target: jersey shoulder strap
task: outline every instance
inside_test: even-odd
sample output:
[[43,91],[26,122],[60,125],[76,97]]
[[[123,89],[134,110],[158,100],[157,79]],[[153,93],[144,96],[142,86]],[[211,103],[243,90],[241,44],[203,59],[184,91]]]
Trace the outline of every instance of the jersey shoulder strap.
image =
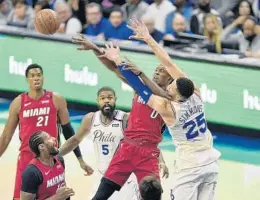
[[122,121],[126,113],[123,111],[119,110],[115,110],[116,113],[114,117],[115,120]]

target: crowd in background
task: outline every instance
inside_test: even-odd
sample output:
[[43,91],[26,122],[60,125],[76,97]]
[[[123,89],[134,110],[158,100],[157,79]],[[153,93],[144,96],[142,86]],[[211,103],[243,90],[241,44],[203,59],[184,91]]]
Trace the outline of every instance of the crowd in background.
[[0,25],[8,24],[6,25],[25,27],[29,29],[34,29],[33,18],[42,9],[49,8],[55,10],[58,14],[62,23],[58,32],[70,35],[80,32],[90,36],[96,37],[101,40],[113,39],[120,40],[128,40],[132,32],[127,26],[131,19],[139,19],[143,20],[153,38],[158,42],[165,40],[170,41],[175,41],[180,33],[184,33],[192,35],[199,35],[203,36],[209,45],[208,51],[215,53],[223,54],[225,47],[237,49],[247,57],[260,58],[260,27],[258,24],[260,17],[260,0],[250,0],[246,1],[242,0],[90,0],[88,1],[82,0],[0,0]]

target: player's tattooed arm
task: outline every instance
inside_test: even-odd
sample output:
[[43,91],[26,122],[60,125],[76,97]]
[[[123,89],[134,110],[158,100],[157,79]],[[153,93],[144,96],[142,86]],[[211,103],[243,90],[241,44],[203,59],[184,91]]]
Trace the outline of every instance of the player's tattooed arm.
[[181,77],[187,77],[177,65],[178,64],[174,63],[168,54],[159,43],[156,42],[150,34],[144,22],[136,20],[132,20],[131,22],[133,22],[128,27],[134,31],[135,35],[131,36],[131,38],[142,40],[143,40],[150,46],[157,57],[162,63],[166,68],[170,75],[175,79]]
[[90,130],[94,113],[88,113],[83,119],[80,126],[75,135],[70,138],[63,144],[59,150],[59,154],[62,156],[66,155],[67,154],[73,150],[79,145],[86,135],[88,135]]
[[21,97],[19,96],[14,99],[9,108],[9,115],[3,131],[0,137],[0,157],[1,157],[7,148],[14,134],[14,133],[19,121],[19,112],[21,104]]
[[[131,29],[135,32],[135,35],[131,36],[131,38],[142,40],[144,41],[150,46],[157,57],[165,67],[169,74],[175,79],[182,77],[187,77],[187,76],[175,62],[173,62],[173,61],[169,55],[160,44],[156,42],[150,34],[146,26],[143,22],[136,20],[131,22],[133,23],[127,27],[129,27]],[[198,93],[200,93],[199,88],[197,87],[195,87],[195,91]]]

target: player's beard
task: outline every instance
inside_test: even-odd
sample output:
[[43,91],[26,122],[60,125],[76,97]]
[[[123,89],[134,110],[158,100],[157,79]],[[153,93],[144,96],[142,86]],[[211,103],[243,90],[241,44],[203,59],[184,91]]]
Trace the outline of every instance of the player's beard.
[[59,149],[55,147],[53,147],[49,150],[49,154],[53,156],[55,156],[59,154]]
[[105,104],[101,109],[102,114],[107,117],[111,117],[112,116],[115,109],[115,105]]

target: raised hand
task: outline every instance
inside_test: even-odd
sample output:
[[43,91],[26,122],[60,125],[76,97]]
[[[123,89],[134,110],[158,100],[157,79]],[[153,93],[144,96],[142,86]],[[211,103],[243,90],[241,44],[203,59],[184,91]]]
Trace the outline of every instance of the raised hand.
[[74,43],[82,46],[80,46],[80,47],[76,49],[81,50],[93,50],[95,47],[95,45],[90,41],[82,34],[78,33],[76,37],[72,37],[72,43]]
[[133,20],[129,20],[131,21],[131,25],[127,25],[129,29],[130,28],[135,34],[135,35],[130,36],[129,40],[130,39],[144,40],[144,41],[148,40],[151,36],[146,26],[143,21]]
[[103,49],[104,54],[98,57],[100,57],[100,58],[104,57],[116,63],[116,64],[120,64],[121,62],[120,53],[120,49],[118,45],[114,46],[112,42],[109,42],[111,43],[105,45],[106,47],[106,49]]
[[138,76],[140,76],[142,73],[142,71],[134,64],[126,57],[124,57],[126,61],[126,65],[123,70],[130,70],[135,74]]

